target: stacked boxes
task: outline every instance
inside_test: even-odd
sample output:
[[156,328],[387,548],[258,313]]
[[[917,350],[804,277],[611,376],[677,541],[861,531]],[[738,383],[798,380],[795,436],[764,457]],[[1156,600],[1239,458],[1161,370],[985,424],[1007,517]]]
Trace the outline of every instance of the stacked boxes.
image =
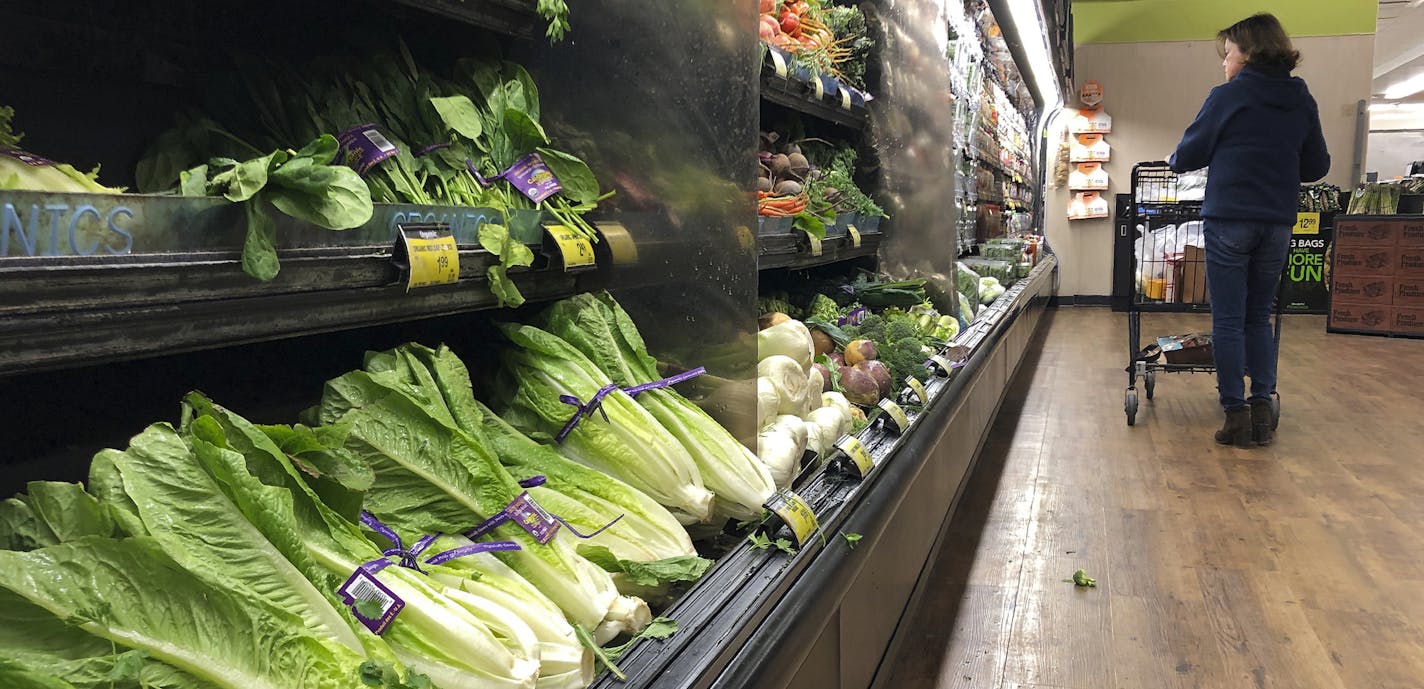
[[1331,269],[1331,306],[1327,329],[1332,332],[1358,332],[1424,336],[1424,216],[1386,216],[1370,218],[1344,217],[1337,220],[1335,245]]

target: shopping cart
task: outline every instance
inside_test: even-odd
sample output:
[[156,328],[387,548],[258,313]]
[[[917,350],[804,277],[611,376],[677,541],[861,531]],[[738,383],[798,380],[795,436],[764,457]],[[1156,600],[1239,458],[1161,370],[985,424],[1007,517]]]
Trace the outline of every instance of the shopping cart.
[[[1129,347],[1128,384],[1125,394],[1124,407],[1129,427],[1135,425],[1140,403],[1137,385],[1141,381],[1147,400],[1153,400],[1157,373],[1215,373],[1215,368],[1209,347],[1195,347],[1167,352],[1156,342],[1144,348],[1141,341],[1141,314],[1148,312],[1186,312],[1209,313],[1210,307],[1205,278],[1206,271],[1200,201],[1181,200],[1179,178],[1165,162],[1145,162],[1133,166],[1128,228],[1137,229],[1136,237],[1129,231],[1127,239],[1135,243],[1134,290],[1127,307]],[[1274,342],[1279,357],[1282,311],[1278,298],[1275,305]],[[1279,395],[1272,390],[1273,427],[1278,424],[1280,409]]]

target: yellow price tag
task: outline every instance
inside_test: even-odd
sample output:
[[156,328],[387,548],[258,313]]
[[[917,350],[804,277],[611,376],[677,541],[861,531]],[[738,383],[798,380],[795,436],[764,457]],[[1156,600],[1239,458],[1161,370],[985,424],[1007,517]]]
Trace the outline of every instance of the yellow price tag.
[[459,261],[456,243],[449,226],[421,225],[400,227],[399,237],[408,266],[407,293],[412,289],[453,283],[459,280]]
[[859,439],[851,435],[846,435],[836,442],[835,447],[843,452],[850,460],[862,478],[869,475],[875,466],[873,459],[867,449]]
[[788,75],[789,69],[786,56],[779,51],[773,48],[768,50],[773,63],[774,70],[777,75],[784,78]]
[[1321,220],[1319,212],[1302,212],[1297,214],[1297,221],[1292,231],[1292,234],[1301,235],[1318,235],[1320,231]]
[[636,264],[638,260],[637,246],[629,232],[621,223],[611,222],[599,222],[594,224],[610,250],[614,265]]
[[894,402],[888,399],[883,399],[877,404],[895,425],[897,434],[902,433],[908,429],[908,417],[902,408]]
[[777,515],[791,530],[798,547],[806,544],[819,527],[816,515],[803,498],[788,489],[781,489],[772,495],[764,506]]
[[913,376],[907,376],[905,382],[914,395],[918,398],[920,404],[924,405],[928,404],[928,394],[923,384]]
[[953,365],[944,357],[940,355],[932,355],[929,360],[937,367],[937,375],[944,377],[948,377],[953,369]]
[[812,256],[818,257],[823,255],[823,240],[813,235],[807,234],[810,246],[810,252]]
[[849,111],[852,107],[852,98],[848,89],[843,85],[839,86],[839,91],[841,98],[841,107]]
[[862,244],[862,237],[860,231],[853,225],[848,225],[848,233],[851,239],[852,245],[855,248],[859,248]]
[[825,96],[825,87],[823,82],[820,77],[814,76],[811,79],[812,85],[815,95],[818,100]]
[[592,246],[589,240],[566,226],[558,225],[547,225],[546,230],[554,240],[563,258],[565,271],[574,268],[595,265],[596,260]]
[[740,246],[744,252],[750,253],[755,251],[756,247],[756,241],[755,236],[751,229],[744,225],[737,225],[734,230]]

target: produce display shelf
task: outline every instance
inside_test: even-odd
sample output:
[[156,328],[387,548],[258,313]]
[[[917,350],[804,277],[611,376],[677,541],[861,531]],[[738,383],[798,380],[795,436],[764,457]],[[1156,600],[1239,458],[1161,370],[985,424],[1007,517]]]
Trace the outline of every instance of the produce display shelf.
[[857,131],[863,130],[866,126],[869,118],[869,110],[864,106],[854,106],[850,109],[846,109],[816,96],[808,83],[793,78],[780,76],[769,66],[764,66],[761,76],[761,87],[760,92],[762,99],[789,109]]
[[860,246],[856,247],[850,237],[830,238],[823,240],[821,256],[813,255],[807,236],[802,232],[797,231],[787,235],[762,236],[758,238],[758,270],[785,269],[802,269],[831,264],[858,258],[875,256],[883,237],[883,232],[862,234]]
[[[498,260],[476,241],[477,228],[497,216],[490,209],[422,207],[379,204],[370,223],[336,233],[277,215],[276,235],[280,270],[274,279],[262,282],[242,272],[241,248],[245,230],[240,206],[217,199],[155,196],[6,192],[0,195],[8,240],[0,254],[0,376],[221,347],[496,308],[499,302],[489,289],[486,270]],[[510,277],[527,300],[555,299],[609,286],[638,286],[672,279],[636,264],[636,251],[674,251],[655,242],[634,243],[631,231],[620,238],[625,251],[616,265],[608,240],[591,246],[592,262],[567,266],[561,248],[539,225],[537,216],[514,233],[535,253],[531,267],[510,269]],[[455,283],[407,289],[407,272],[397,261],[395,234],[407,221],[440,223],[451,229],[459,268]],[[639,237],[654,230],[639,225]]]
[[394,0],[400,5],[500,33],[526,39],[542,35],[545,24],[537,12],[534,0]]
[[[625,683],[606,673],[591,686],[595,689],[617,689],[630,686],[664,689],[701,689],[707,687],[786,686],[785,673],[794,673],[805,650],[815,643],[829,616],[871,556],[872,545],[880,536],[907,485],[914,482],[967,385],[988,362],[999,339],[1030,302],[1042,302],[1041,294],[1052,282],[1056,261],[1050,256],[1027,277],[1017,283],[955,340],[965,364],[946,377],[933,376],[926,385],[930,400],[923,408],[905,407],[910,427],[901,435],[889,432],[875,420],[858,435],[877,465],[866,479],[852,479],[828,467],[817,471],[794,488],[817,512],[821,535],[792,554],[773,549],[758,550],[745,541],[724,557],[683,597],[662,614],[679,622],[679,632],[668,639],[636,643],[618,662],[629,678]],[[852,549],[841,533],[860,533],[860,546]]]

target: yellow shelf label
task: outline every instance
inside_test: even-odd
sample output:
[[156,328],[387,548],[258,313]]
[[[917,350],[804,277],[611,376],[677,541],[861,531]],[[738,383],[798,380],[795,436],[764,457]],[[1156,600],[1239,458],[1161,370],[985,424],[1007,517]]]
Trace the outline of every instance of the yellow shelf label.
[[907,415],[899,405],[888,399],[883,399],[877,404],[889,417],[896,427],[898,433],[902,433],[907,430],[909,421]]
[[857,469],[861,477],[868,476],[875,466],[873,459],[865,446],[855,436],[847,435],[836,442],[835,447],[845,453]]
[[599,222],[595,225],[610,251],[614,265],[621,265],[636,264],[638,260],[637,246],[629,232],[621,223],[613,222]]
[[914,395],[918,398],[920,404],[924,405],[928,404],[928,394],[923,384],[919,380],[912,376],[907,376],[905,382]]
[[853,225],[848,225],[848,233],[851,239],[852,245],[855,249],[861,247],[862,243],[862,237],[860,231]]
[[1319,212],[1302,212],[1297,214],[1297,221],[1292,231],[1292,234],[1299,235],[1318,235],[1320,231],[1321,218]]
[[819,257],[823,255],[823,240],[807,233],[807,235],[809,242],[811,255]]
[[803,498],[788,489],[781,489],[771,496],[765,506],[779,517],[791,530],[798,547],[806,544],[819,527],[816,515]]
[[842,84],[839,89],[841,100],[841,106],[843,109],[850,110],[853,103],[851,95],[848,89]]
[[815,96],[818,100],[825,96],[825,85],[819,77],[813,76],[811,80],[813,89]]
[[786,56],[776,49],[769,49],[768,51],[772,60],[775,73],[779,76],[785,78],[789,74],[789,69]]
[[406,227],[402,226],[399,234],[409,267],[406,292],[418,288],[455,283],[459,276],[459,260],[456,242],[448,226],[428,226]]
[[592,246],[588,239],[563,225],[547,225],[546,230],[554,240],[562,256],[565,271],[574,268],[595,265],[596,260]]
[[932,355],[929,360],[939,369],[937,373],[943,377],[948,377],[953,369],[953,365],[944,357],[940,355]]

